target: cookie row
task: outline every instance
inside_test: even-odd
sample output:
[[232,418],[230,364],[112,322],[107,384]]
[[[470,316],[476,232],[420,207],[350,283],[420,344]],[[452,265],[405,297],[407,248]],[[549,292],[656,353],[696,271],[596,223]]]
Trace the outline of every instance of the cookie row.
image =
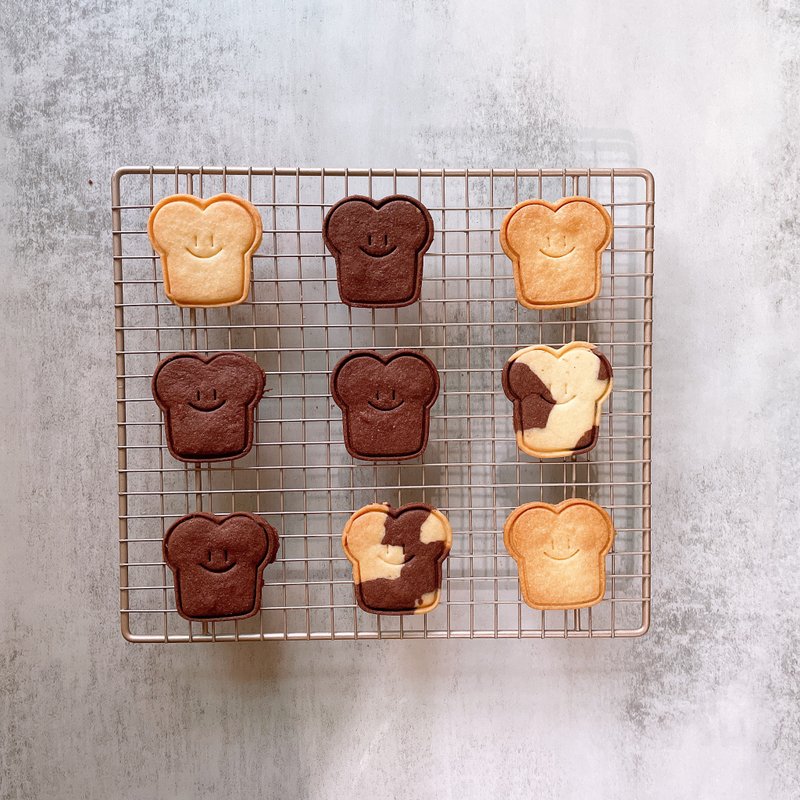
[[[253,445],[255,409],[265,390],[265,374],[254,360],[230,351],[212,356],[183,351],[169,356],[159,362],[152,379],[152,395],[163,412],[168,449],[173,457],[184,462],[231,460],[247,455]],[[514,353],[503,368],[502,383],[506,396],[512,401],[514,426],[519,450],[540,458],[557,458],[587,452],[597,444],[602,406],[612,389],[612,368],[607,358],[588,342],[572,342],[557,350],[544,345],[529,346]],[[352,457],[368,461],[401,460],[418,457],[426,448],[430,423],[430,411],[439,394],[439,374],[430,358],[417,351],[402,349],[385,355],[369,350],[355,350],[342,358],[331,372],[331,396],[342,411],[344,445]]]
[[[243,198],[226,193],[205,199],[183,194],[167,196],[154,207],[148,219],[149,238],[161,261],[165,294],[177,306],[206,308],[230,306],[243,302],[248,296],[253,256],[262,240],[262,218],[253,204]],[[377,201],[365,196],[348,196],[336,203],[325,216],[321,232],[326,248],[334,258],[341,301],[351,307],[400,308],[419,300],[423,275],[423,259],[433,240],[434,226],[429,210],[417,199],[403,195],[391,195]],[[613,224],[608,212],[597,201],[584,197],[567,197],[554,204],[536,198],[520,202],[504,217],[500,232],[501,247],[511,260],[518,302],[529,309],[548,309],[580,306],[593,301],[600,293],[602,253],[612,240]]]
[[[177,612],[190,621],[246,619],[260,611],[264,569],[275,561],[279,547],[278,531],[259,516],[244,512],[218,516],[200,512],[183,516],[168,529],[163,541],[163,557],[173,573]],[[348,519],[342,535],[342,547],[352,566],[355,596],[359,607],[369,613],[395,615],[428,613],[438,605],[441,596],[442,566],[452,547],[452,529],[444,513],[419,502],[398,508],[376,503],[361,508]],[[616,533],[607,511],[587,500],[574,499],[555,505],[539,502],[528,503],[515,509],[504,524],[504,543],[517,565],[522,596],[527,605],[540,610],[584,608],[598,603],[605,593],[605,559]]]

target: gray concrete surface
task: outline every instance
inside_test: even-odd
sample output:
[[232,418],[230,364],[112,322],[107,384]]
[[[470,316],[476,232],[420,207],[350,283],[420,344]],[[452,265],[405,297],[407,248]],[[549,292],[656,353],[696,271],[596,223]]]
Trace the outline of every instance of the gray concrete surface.
[[[204,2],[3,0],[0,93],[0,257],[2,261],[0,621],[0,792],[2,798],[417,798],[431,795],[446,798],[797,798],[800,794],[798,456],[800,201],[800,5],[795,2],[421,2]],[[113,354],[108,178],[118,164],[175,162],[348,165],[642,165],[658,178],[654,488],[653,629],[640,641],[306,643],[205,647],[130,646],[118,634]]]

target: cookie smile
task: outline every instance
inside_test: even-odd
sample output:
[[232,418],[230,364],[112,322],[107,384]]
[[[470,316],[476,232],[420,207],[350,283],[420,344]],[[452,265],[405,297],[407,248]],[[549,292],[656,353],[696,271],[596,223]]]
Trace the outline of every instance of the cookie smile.
[[227,400],[221,400],[210,406],[205,406],[199,405],[191,401],[188,402],[188,405],[192,408],[198,411],[205,413],[210,413],[215,411],[219,409],[226,404]]
[[568,250],[564,252],[559,254],[548,251],[541,248],[539,252],[548,257],[554,259],[559,259],[564,257],[568,255],[574,251],[575,247],[574,246]]
[[382,555],[378,553],[378,558],[385,563],[394,566],[404,566],[408,564],[417,557],[413,555],[404,555],[403,560],[399,562],[390,558],[386,558]]
[[382,258],[389,255],[395,251],[398,247],[394,246],[387,248],[375,248],[359,246],[360,251],[373,258]]
[[190,254],[199,259],[207,259],[212,258],[220,253],[223,248],[219,247],[207,249],[203,249],[196,251],[192,246],[186,246],[186,249]]
[[236,562],[228,563],[227,562],[221,567],[210,566],[200,562],[200,566],[205,570],[212,573],[217,574],[221,574],[226,572],[232,569],[236,564]]
[[568,555],[564,556],[554,555],[545,550],[544,555],[553,560],[560,561],[565,561],[573,557],[580,551],[577,547],[573,552]]
[[392,401],[387,405],[382,404],[378,404],[372,400],[368,400],[368,405],[370,405],[373,409],[384,412],[389,412],[395,410],[404,404],[404,400]]
[[222,554],[223,560],[220,566],[215,565],[213,556],[214,552],[211,548],[207,552],[207,558],[204,562],[200,562],[199,565],[205,570],[212,573],[219,574],[226,572],[233,568],[237,563],[231,560],[230,560],[227,548],[222,550]]

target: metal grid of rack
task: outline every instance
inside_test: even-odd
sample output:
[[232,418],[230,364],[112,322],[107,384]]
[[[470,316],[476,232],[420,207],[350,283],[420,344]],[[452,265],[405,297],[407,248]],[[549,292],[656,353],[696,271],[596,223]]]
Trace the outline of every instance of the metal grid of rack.
[[[423,169],[414,170],[196,167],[121,167],[111,181],[117,354],[120,592],[122,632],[136,642],[185,642],[305,639],[603,637],[643,635],[650,622],[650,435],[654,182],[647,170]],[[145,232],[149,211],[161,197],[178,192],[209,196],[224,191],[247,197],[261,211],[265,237],[255,257],[250,296],[244,304],[226,309],[180,309],[163,294],[160,265]],[[166,449],[162,419],[150,393],[150,379],[159,359],[176,350],[237,351],[255,358],[267,374],[267,391],[258,409],[254,449],[243,459],[219,464],[186,465],[173,460]],[[500,374],[507,357],[522,346],[539,343],[559,346],[575,338],[593,342],[613,361],[615,388],[604,410],[598,447],[582,456],[540,462],[516,449],[510,403],[501,391]],[[455,535],[438,608],[425,616],[387,617],[364,614],[355,604],[350,566],[340,546],[341,530],[352,511],[373,501],[430,503],[448,515]],[[339,301],[333,260],[323,246],[320,226],[331,204],[349,193],[382,197],[392,192],[416,196],[430,209],[437,232],[425,259],[421,301],[402,309],[350,309]],[[200,510],[221,514],[246,510],[263,515],[282,535],[278,560],[266,570],[261,613],[240,622],[188,623],[176,613],[171,574],[161,558],[163,532],[181,515]],[[499,246],[499,229],[505,213],[522,198],[556,199],[569,195],[592,196],[610,210],[615,236],[604,255],[601,297],[583,308],[537,312],[516,303],[511,265]],[[352,460],[343,447],[340,412],[328,394],[329,371],[345,353],[361,346],[383,351],[408,346],[425,352],[439,369],[443,389],[432,411],[429,443],[423,457],[407,462],[372,464]],[[611,511],[618,534],[607,560],[607,589],[604,601],[590,609],[540,612],[521,603],[516,565],[503,546],[503,522],[516,505],[535,500],[555,503],[573,496],[589,498]]]

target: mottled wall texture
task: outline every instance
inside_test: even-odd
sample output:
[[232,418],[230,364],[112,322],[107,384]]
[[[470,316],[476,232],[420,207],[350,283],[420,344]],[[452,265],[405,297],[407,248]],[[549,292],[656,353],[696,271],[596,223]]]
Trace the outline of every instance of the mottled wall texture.
[[[0,794],[4,798],[413,798],[653,798],[800,798],[800,550],[798,546],[800,243],[800,5],[790,0],[563,2],[426,0],[251,3],[244,0],[1,0],[0,5],[0,262],[2,266],[0,577]],[[125,163],[178,163],[346,166],[645,166],[657,179],[654,486],[653,627],[647,638],[629,641],[292,643],[212,646],[128,645],[118,633],[114,380],[109,187],[112,169]]]

